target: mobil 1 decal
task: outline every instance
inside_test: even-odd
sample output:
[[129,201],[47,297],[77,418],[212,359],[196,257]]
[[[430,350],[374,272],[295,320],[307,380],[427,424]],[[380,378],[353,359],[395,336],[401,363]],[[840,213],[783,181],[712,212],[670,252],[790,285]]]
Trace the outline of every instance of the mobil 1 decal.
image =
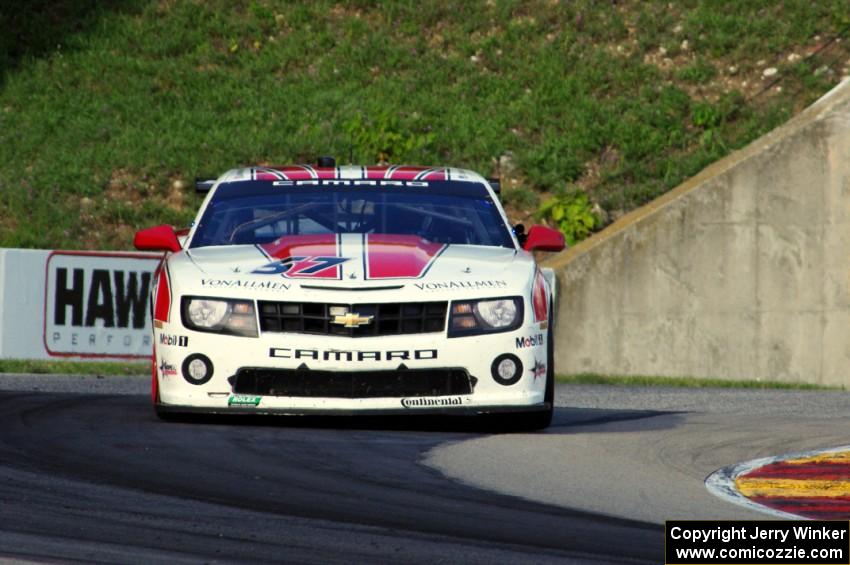
[[149,254],[78,252],[54,252],[49,256],[46,266],[44,321],[44,344],[48,354],[62,356],[121,357],[149,357],[152,343],[149,309],[149,296],[154,272],[161,257]]

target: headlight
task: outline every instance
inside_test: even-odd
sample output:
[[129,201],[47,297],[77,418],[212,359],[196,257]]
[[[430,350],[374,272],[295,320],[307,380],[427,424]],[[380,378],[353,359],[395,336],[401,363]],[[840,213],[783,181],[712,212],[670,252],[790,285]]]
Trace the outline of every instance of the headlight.
[[517,309],[516,302],[511,299],[506,300],[500,300],[482,301],[475,304],[473,309],[479,318],[492,328],[503,328],[513,325],[517,317]]
[[182,303],[182,316],[184,327],[198,331],[212,332],[251,337],[258,337],[258,331],[253,301],[236,300],[196,297],[184,297]]
[[523,317],[523,300],[519,297],[512,297],[508,298],[492,299],[474,301],[458,301],[452,303],[449,330],[449,337],[456,337],[486,333],[492,333],[510,331],[517,328],[521,325]]
[[218,329],[218,326],[222,323],[229,312],[229,304],[227,301],[206,299],[189,299],[187,308],[188,318],[192,325],[196,327],[208,329]]

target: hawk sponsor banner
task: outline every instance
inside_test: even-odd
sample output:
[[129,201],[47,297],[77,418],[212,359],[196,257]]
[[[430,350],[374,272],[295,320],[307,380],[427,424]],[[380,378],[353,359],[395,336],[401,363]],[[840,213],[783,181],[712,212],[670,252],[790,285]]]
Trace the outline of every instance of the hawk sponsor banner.
[[55,251],[49,254],[45,263],[44,271],[43,344],[48,356],[68,356],[118,358],[142,358],[151,356],[152,332],[150,326],[150,295],[154,272],[160,259],[158,255],[130,253],[80,252]]

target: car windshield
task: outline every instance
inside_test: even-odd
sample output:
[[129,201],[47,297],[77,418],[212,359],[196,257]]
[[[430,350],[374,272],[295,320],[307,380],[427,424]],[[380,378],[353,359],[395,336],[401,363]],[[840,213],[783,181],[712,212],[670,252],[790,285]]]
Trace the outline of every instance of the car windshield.
[[280,187],[258,181],[221,185],[207,207],[195,231],[191,244],[192,248],[221,245],[263,244],[285,236],[324,234],[391,234],[416,235],[436,243],[508,247],[513,248],[514,244],[497,208],[483,185],[474,183],[444,182],[430,182],[428,187]]

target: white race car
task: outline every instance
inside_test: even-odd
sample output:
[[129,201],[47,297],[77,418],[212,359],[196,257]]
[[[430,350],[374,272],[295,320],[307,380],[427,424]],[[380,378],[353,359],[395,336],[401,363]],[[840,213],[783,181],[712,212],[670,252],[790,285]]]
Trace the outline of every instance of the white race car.
[[546,428],[552,417],[554,390],[552,322],[554,274],[538,268],[530,251],[559,251],[565,247],[561,232],[542,226],[511,228],[491,182],[473,172],[454,168],[330,166],[233,169],[216,180],[196,183],[207,195],[188,234],[163,225],[139,231],[134,239],[137,249],[165,251],[151,296],[154,338],[152,396],[157,413],[163,417],[194,412],[217,413],[344,414],[502,413],[513,428]]

